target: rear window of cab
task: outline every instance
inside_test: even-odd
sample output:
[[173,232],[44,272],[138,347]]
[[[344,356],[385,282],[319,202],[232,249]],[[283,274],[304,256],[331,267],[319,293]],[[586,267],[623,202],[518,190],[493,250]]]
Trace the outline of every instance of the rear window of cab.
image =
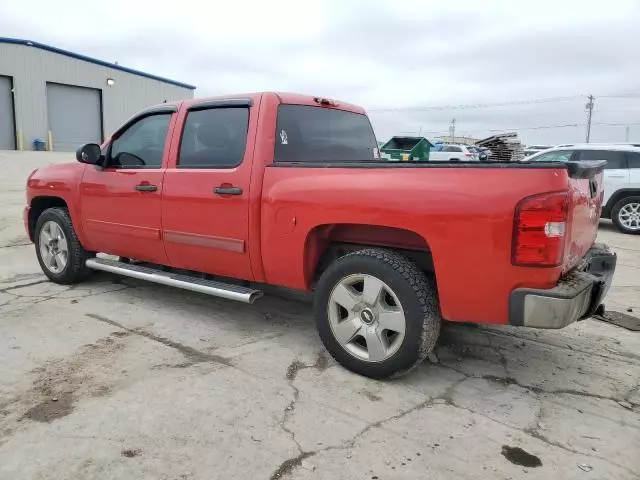
[[297,105],[279,105],[278,110],[276,133],[275,162],[336,162],[379,161],[378,147],[372,127],[366,115],[331,108]]

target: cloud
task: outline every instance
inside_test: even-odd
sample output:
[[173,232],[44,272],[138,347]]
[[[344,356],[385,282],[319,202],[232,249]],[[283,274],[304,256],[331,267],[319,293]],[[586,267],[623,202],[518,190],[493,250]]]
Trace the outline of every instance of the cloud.
[[[369,108],[377,135],[382,139],[401,132],[447,132],[450,120],[455,117],[459,132],[478,136],[487,135],[496,129],[522,127],[521,138],[530,143],[557,143],[583,140],[584,126],[534,130],[530,127],[585,123],[584,97],[547,104],[514,105],[502,107],[411,111],[403,107],[514,101],[538,98],[597,94],[594,122],[631,124],[640,123],[640,98],[613,99],[598,96],[611,93],[638,93],[640,29],[636,26],[640,13],[636,1],[618,1],[615,6],[571,1],[527,2],[491,1],[421,2],[417,0],[326,0],[257,2],[248,0],[203,3],[191,0],[144,2],[113,0],[99,10],[82,0],[31,1],[28,9],[19,4],[0,5],[0,30],[6,36],[28,38],[199,86],[196,94],[205,96],[235,92],[269,90],[294,91],[342,99]],[[600,141],[625,141],[625,126],[594,125],[593,137]],[[631,140],[640,140],[640,126],[631,126]],[[398,110],[382,113],[374,110],[391,107]]]

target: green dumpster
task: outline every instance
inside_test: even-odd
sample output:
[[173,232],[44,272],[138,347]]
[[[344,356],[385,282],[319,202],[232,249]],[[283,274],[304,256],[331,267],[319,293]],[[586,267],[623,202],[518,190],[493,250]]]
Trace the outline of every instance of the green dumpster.
[[393,161],[428,161],[430,149],[433,145],[424,137],[412,137],[394,136],[382,146],[380,150],[383,158]]

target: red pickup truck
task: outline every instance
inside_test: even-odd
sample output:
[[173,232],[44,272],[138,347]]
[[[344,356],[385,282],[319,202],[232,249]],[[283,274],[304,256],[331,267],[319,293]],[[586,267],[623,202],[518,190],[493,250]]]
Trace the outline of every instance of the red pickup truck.
[[[363,375],[378,378],[401,374],[417,364],[433,349],[443,320],[557,329],[595,313],[610,285],[617,257],[604,245],[594,244],[603,197],[602,172],[604,162],[568,163],[389,162],[380,158],[374,133],[363,109],[343,102],[292,94],[259,93],[154,106],[133,117],[100,147],[91,143],[77,150],[77,162],[40,168],[29,175],[24,221],[44,273],[54,282],[66,284],[83,280],[90,270],[100,270],[249,303],[261,296],[261,285],[268,284],[314,292],[316,325],[325,347],[343,366]],[[97,253],[121,257],[117,262]]]

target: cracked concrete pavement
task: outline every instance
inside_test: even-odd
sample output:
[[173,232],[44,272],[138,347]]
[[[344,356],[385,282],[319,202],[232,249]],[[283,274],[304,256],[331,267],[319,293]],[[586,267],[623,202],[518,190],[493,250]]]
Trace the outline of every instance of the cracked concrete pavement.
[[[64,154],[0,152],[0,297],[0,479],[342,479],[499,478],[640,479],[640,334],[590,319],[559,331],[540,331],[500,327],[447,325],[431,359],[400,379],[380,382],[359,377],[336,365],[317,340],[308,303],[269,296],[250,306],[98,273],[84,284],[67,287],[46,282],[24,233],[21,218],[25,178],[34,167],[71,158]],[[619,253],[619,265],[607,303],[609,309],[633,315],[640,315],[640,237],[622,236],[603,220],[599,236]]]

